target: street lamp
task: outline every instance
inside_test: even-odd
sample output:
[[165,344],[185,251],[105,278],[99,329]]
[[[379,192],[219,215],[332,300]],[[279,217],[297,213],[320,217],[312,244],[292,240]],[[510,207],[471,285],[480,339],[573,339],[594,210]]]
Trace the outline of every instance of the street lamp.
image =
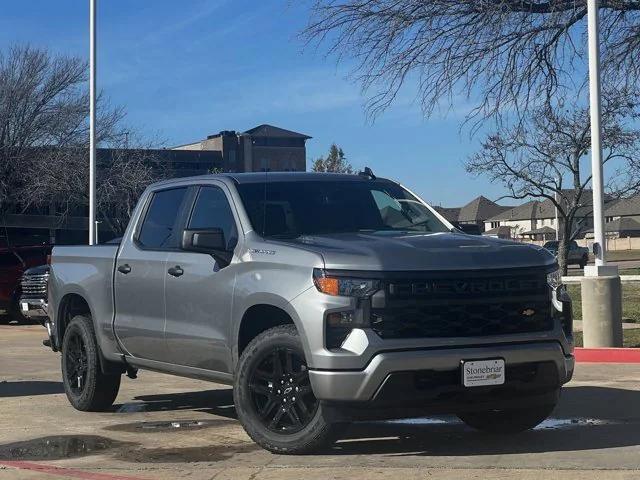
[[585,266],[581,287],[583,331],[584,347],[622,347],[622,311],[621,284],[617,267],[606,265],[606,245],[604,225],[604,195],[601,132],[601,96],[598,9],[599,0],[587,0],[588,20],[589,83],[590,99],[592,180],[595,266]]
[[89,0],[90,6],[89,18],[90,22],[89,87],[90,110],[89,111],[89,146],[90,150],[89,155],[89,237],[88,241],[89,245],[94,245],[97,243],[96,226],[96,213],[95,209],[96,199],[96,0]]

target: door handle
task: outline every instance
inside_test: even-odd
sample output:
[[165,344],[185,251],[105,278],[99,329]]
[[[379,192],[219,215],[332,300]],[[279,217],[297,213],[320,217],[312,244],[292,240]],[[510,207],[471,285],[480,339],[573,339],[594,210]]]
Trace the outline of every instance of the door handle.
[[124,264],[119,266],[118,267],[117,269],[120,273],[127,274],[131,272],[131,268],[129,264]]
[[184,271],[181,267],[177,265],[177,266],[169,268],[168,271],[169,275],[171,275],[175,277],[179,277],[179,276],[183,275]]

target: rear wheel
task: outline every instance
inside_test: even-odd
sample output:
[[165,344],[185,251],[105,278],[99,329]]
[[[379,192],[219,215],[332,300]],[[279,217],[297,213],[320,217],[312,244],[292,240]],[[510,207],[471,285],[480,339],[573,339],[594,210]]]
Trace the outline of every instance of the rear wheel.
[[121,375],[108,375],[101,372],[98,348],[91,319],[84,316],[75,316],[65,331],[62,347],[62,373],[65,392],[72,406],[78,410],[85,411],[104,411],[112,405],[119,391]]
[[274,453],[295,454],[306,453],[321,448],[333,440],[337,427],[324,419],[322,409],[311,388],[305,357],[297,331],[292,324],[273,328],[257,336],[246,348],[240,358],[234,384],[234,400],[239,419],[249,436],[262,447]]
[[546,419],[555,408],[555,404],[543,405],[529,408],[461,413],[457,415],[462,421],[471,427],[481,431],[497,434],[512,434],[519,433],[534,428]]

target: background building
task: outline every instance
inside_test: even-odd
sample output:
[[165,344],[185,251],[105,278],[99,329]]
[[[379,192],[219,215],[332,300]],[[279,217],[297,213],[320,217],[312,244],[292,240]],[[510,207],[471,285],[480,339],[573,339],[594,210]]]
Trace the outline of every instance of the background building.
[[483,196],[479,196],[462,207],[444,207],[438,206],[434,208],[449,221],[456,226],[466,225],[478,227],[479,232],[483,232],[487,229],[493,228],[490,225],[486,228],[486,220],[500,213],[512,208],[512,207],[499,205]]
[[184,151],[214,151],[220,153],[222,160],[222,170],[230,172],[279,171],[306,171],[306,141],[313,137],[267,124],[263,124],[241,133],[233,131],[222,131],[218,134],[210,135],[204,140],[174,147],[173,150]]

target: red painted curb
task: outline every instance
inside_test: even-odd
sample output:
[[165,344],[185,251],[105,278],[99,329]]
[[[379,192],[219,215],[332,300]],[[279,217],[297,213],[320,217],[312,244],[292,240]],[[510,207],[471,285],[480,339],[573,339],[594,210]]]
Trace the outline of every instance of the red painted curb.
[[14,469],[23,470],[58,476],[65,478],[74,478],[82,480],[144,480],[140,477],[134,477],[115,474],[96,473],[70,468],[61,467],[25,461],[4,461],[0,460],[0,464]]
[[640,363],[640,348],[575,348],[574,354],[576,362],[583,363]]

